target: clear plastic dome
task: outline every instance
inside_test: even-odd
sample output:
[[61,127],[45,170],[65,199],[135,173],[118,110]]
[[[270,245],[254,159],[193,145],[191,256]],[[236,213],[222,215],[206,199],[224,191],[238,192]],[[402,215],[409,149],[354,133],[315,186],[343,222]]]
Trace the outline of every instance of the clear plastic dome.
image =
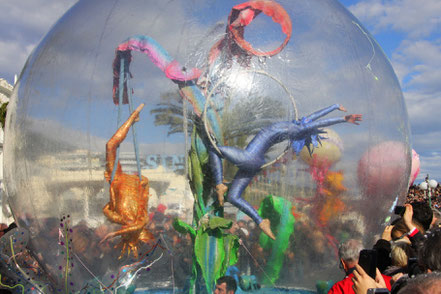
[[[18,225],[30,231],[29,247],[49,278],[54,291],[167,289],[205,292],[221,274],[242,275],[243,288],[254,276],[264,289],[279,287],[313,289],[323,281],[342,279],[338,267],[337,244],[350,238],[361,238],[366,248],[372,246],[396,198],[403,200],[409,179],[411,157],[407,113],[400,87],[392,68],[381,49],[365,28],[337,1],[277,1],[256,1],[244,6],[230,0],[188,1],[80,1],[57,22],[28,59],[9,105],[5,143],[5,171],[8,200]],[[339,104],[318,120],[331,118],[333,123],[309,129],[310,133],[283,134],[269,142],[258,167],[236,162],[227,156],[227,147],[243,149],[265,131],[283,132],[280,123],[304,129],[312,123],[301,118],[335,104]],[[233,200],[232,188],[241,176],[249,180],[239,198],[247,201],[251,208],[246,210]],[[136,122],[123,134],[117,130],[140,104],[145,104]],[[269,219],[276,241],[271,240],[260,228],[260,219]],[[216,188],[223,180],[227,189],[224,206],[220,206]],[[350,114],[362,114],[360,125],[344,123],[343,116]],[[322,141],[310,154],[306,147],[298,154],[299,148],[318,138]],[[208,154],[214,154],[224,170],[214,169]],[[122,170],[112,164],[119,160]],[[260,218],[250,218],[257,210]]]

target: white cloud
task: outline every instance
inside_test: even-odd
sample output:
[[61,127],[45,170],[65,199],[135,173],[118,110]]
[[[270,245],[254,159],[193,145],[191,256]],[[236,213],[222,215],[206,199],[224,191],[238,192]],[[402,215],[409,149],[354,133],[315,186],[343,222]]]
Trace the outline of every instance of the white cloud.
[[[415,151],[417,151],[417,153],[422,153],[426,152],[426,153],[441,152],[441,148],[439,147],[440,143],[441,134],[441,130],[437,129],[428,132],[420,133],[413,134],[413,140],[418,142],[418,146],[414,146]],[[427,152],[427,149],[428,150],[434,150],[436,151],[431,151]],[[438,140],[433,140],[438,137]]]
[[14,74],[19,74],[25,62],[31,51],[48,30],[63,14],[70,7],[78,0],[21,0],[19,1],[0,1],[0,11],[2,11],[2,16],[0,19],[0,26],[2,29],[0,32],[0,76],[7,79],[9,82],[13,82],[13,78]]
[[374,33],[384,29],[392,28],[397,31],[403,32],[414,38],[426,36],[438,31],[441,27],[441,1],[437,0],[366,0],[349,7],[350,11],[364,23],[374,28]]
[[5,76],[0,77],[7,78],[11,84],[14,80],[10,80],[14,74],[19,74],[22,66],[34,47],[32,44],[28,45],[21,45],[17,42],[0,41],[0,62],[1,74],[9,73],[11,75]]
[[[441,118],[438,113],[441,108],[441,45],[435,42],[431,42],[424,40],[413,41],[405,41],[397,48],[392,57],[392,61],[403,87],[413,132],[424,133],[437,128],[441,125]],[[419,140],[414,140],[415,144],[420,144]],[[439,137],[432,137],[432,140]]]
[[3,1],[1,5],[2,11],[8,12],[3,14],[1,22],[8,24],[8,28],[13,31],[17,31],[18,29],[27,31],[45,33],[48,29],[63,13],[78,0],[59,0],[55,1],[51,0],[23,0],[19,1]]
[[399,48],[397,48],[397,52],[394,53],[393,58],[402,62],[410,64],[415,62],[422,63],[432,63],[441,64],[441,45],[436,43],[425,40],[417,40],[411,41],[405,40],[407,41],[403,41]]
[[420,40],[418,41],[405,41],[397,48],[392,57],[395,67],[399,69],[398,73],[400,80],[405,81],[403,84],[404,89],[417,87],[422,93],[428,93],[441,92],[441,45],[434,42],[430,42],[426,40]]

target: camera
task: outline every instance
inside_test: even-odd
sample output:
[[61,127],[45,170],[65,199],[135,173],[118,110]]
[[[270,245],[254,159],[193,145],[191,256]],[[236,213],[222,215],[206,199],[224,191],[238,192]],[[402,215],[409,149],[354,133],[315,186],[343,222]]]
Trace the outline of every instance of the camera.
[[404,207],[406,206],[395,206],[394,210],[394,214],[397,215],[403,216],[406,208]]
[[370,288],[369,290],[368,288],[367,294],[388,294],[390,293],[388,289],[384,288]]
[[408,263],[407,267],[408,269],[408,273],[409,277],[415,276],[419,274],[423,273],[419,265],[418,258],[408,258]]
[[377,252],[376,250],[368,249],[364,249],[360,251],[359,259],[358,263],[371,278],[375,279],[376,275],[377,259]]

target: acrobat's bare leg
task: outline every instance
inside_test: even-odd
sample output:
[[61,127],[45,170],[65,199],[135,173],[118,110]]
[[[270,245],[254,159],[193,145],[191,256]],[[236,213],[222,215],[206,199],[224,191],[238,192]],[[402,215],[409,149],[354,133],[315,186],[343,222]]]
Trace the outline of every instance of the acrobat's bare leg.
[[[125,139],[130,128],[134,122],[139,121],[139,113],[143,108],[145,104],[140,104],[136,110],[132,113],[125,123],[121,126],[107,143],[106,146],[106,178],[110,179],[110,175],[111,175],[114,167],[114,163],[116,158],[116,151],[118,147],[121,143]],[[118,169],[120,169],[119,162],[118,164]]]
[[227,192],[228,188],[224,183],[217,184],[215,188],[216,190],[218,201],[220,206],[223,206],[224,204],[224,194]]
[[271,229],[270,219],[263,219],[261,223],[259,225],[260,229],[267,235],[272,239],[275,240],[276,238],[273,233]]
[[252,179],[254,177],[255,173],[246,172],[239,170],[234,179],[231,185],[228,195],[228,201],[240,210],[249,216],[262,230],[262,231],[272,239],[275,240],[275,237],[271,229],[269,219],[262,219],[254,208],[245,200],[241,196],[243,192],[246,188]]
[[209,162],[212,173],[212,175],[214,179],[216,192],[217,194],[217,198],[220,206],[224,206],[224,194],[227,192],[228,188],[223,182],[223,174],[222,161],[219,155],[213,150],[209,150]]

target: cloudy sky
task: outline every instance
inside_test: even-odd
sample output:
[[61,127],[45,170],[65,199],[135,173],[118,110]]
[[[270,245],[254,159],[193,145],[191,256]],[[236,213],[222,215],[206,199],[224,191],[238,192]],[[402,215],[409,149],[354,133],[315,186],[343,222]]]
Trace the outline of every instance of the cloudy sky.
[[[420,181],[427,174],[441,182],[441,116],[438,112],[441,108],[441,0],[341,0],[341,3],[347,7],[364,25],[373,35],[391,61],[402,87],[407,106],[411,124],[413,147],[420,155],[421,165]],[[74,4],[77,0],[22,0],[18,1],[4,0],[0,2],[0,10],[4,12],[0,20],[0,77],[5,79],[12,83],[14,79],[14,74],[19,74],[29,54],[59,17]]]

